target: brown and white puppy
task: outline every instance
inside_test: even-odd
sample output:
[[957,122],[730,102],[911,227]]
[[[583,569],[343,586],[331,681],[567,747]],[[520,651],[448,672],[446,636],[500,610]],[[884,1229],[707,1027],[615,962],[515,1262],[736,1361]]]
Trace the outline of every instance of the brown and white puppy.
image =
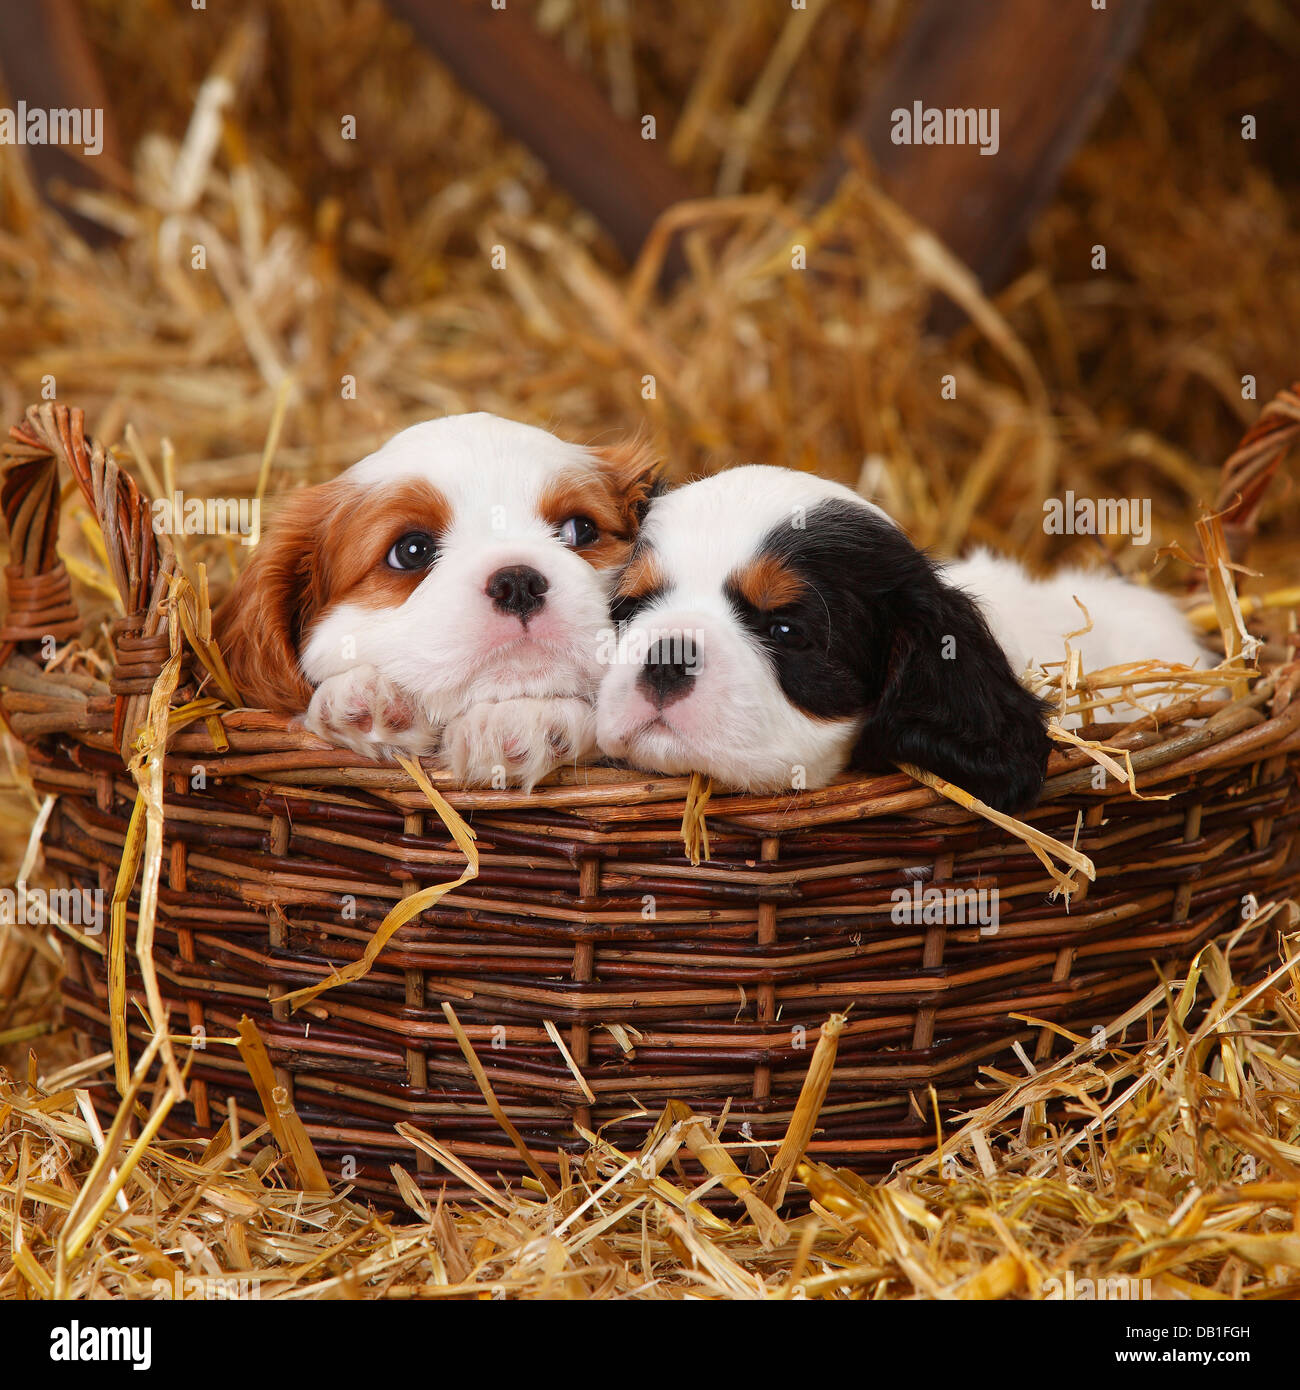
[[218,640],[239,689],[250,706],[302,714],[312,732],[372,757],[433,752],[440,744],[454,773],[466,783],[516,781],[528,787],[554,767],[594,749],[593,701],[612,580],[629,554],[654,483],[650,452],[640,444],[585,449],[539,429],[479,412],[418,424],[401,432],[334,480],[290,495],[217,617]]

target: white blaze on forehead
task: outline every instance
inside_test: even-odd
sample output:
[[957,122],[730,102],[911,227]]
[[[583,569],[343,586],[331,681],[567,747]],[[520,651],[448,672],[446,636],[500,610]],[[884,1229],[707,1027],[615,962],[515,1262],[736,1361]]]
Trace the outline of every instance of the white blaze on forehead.
[[342,476],[366,488],[409,479],[427,480],[449,501],[453,514],[453,537],[495,536],[503,538],[549,530],[537,508],[546,485],[564,473],[585,468],[594,471],[596,464],[588,450],[561,440],[542,429],[480,412],[419,423],[402,431],[353,466]]
[[894,524],[889,515],[846,486],[814,475],[768,465],[748,465],[732,468],[665,494],[654,502],[643,526],[643,537],[659,561],[670,593],[689,595],[698,603],[720,593],[727,577],[757,556],[765,539],[779,527],[788,527],[800,534],[816,508],[825,502],[848,501]]

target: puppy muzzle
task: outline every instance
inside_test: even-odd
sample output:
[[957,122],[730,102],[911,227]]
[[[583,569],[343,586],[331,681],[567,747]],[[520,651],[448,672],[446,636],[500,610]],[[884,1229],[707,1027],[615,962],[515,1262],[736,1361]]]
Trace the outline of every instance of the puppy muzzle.
[[687,636],[680,638],[661,638],[650,645],[637,679],[637,687],[643,695],[661,710],[687,697],[691,692],[700,668],[699,642],[693,637]]

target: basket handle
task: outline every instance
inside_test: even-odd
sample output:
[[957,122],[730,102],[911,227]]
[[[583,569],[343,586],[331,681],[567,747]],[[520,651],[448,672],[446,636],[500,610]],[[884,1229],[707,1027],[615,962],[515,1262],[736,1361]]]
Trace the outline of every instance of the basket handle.
[[4,444],[0,504],[10,536],[11,560],[4,571],[9,613],[0,631],[0,666],[17,648],[50,636],[63,640],[78,635],[84,624],[72,595],[68,572],[57,552],[60,510],[59,465],[61,461],[78,485],[101,530],[110,571],[126,612],[110,626],[115,663],[109,689],[116,696],[115,739],[125,726],[132,733],[139,720],[129,718],[131,701],[146,700],[169,652],[167,616],[159,607],[177,563],[170,539],[154,532],[149,499],[99,442],[85,436],[83,411],[51,401],[30,407]]
[[1224,462],[1214,512],[1222,516],[1224,533],[1229,546],[1229,558],[1235,563],[1243,562],[1255,531],[1262,502],[1282,460],[1300,437],[1300,381],[1277,393],[1263,409],[1236,449]]

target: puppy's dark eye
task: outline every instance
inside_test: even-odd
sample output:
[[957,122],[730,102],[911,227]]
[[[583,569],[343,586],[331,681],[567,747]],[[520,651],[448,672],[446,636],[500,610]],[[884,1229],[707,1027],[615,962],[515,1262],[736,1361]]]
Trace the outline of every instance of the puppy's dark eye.
[[426,533],[417,531],[403,535],[390,549],[385,562],[392,568],[405,571],[413,571],[425,568],[432,562],[436,552],[435,539]]
[[578,515],[567,519],[558,526],[559,539],[567,546],[575,550],[581,550],[597,542],[600,538],[600,533],[595,523],[585,516]]
[[807,637],[798,626],[789,621],[777,619],[770,623],[768,631],[773,643],[784,650],[798,650],[809,646]]

